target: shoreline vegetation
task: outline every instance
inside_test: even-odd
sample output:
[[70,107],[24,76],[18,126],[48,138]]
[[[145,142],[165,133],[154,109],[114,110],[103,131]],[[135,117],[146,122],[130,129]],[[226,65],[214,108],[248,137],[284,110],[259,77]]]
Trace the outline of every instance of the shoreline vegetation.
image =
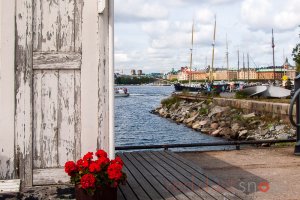
[[246,113],[241,109],[226,107],[215,105],[211,99],[201,100],[184,100],[174,96],[161,100],[161,105],[155,109],[151,111],[152,113],[171,120],[179,124],[183,124],[190,128],[194,129],[196,131],[216,137],[221,137],[228,140],[265,140],[288,139],[295,138],[296,136],[294,127],[284,121],[278,117],[273,117],[266,114]]

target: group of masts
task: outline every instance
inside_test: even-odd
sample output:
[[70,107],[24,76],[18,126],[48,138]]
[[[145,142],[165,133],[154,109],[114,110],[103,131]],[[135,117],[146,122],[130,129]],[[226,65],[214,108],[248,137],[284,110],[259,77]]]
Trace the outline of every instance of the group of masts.
[[[214,21],[214,30],[213,34],[212,51],[212,62],[210,67],[209,68],[209,81],[213,81],[214,79],[213,75],[215,50],[216,32],[216,16],[215,14]],[[193,19],[192,30],[192,35],[190,52],[190,56],[189,81],[189,85],[191,85],[192,75],[193,52],[194,44],[194,21]],[[228,42],[227,37],[227,33],[226,36],[226,61],[227,71],[228,83],[230,80],[229,59]],[[275,49],[274,39],[273,28],[272,31],[272,39],[273,59],[273,70],[274,83],[275,81],[275,64],[274,47]],[[237,53],[238,55],[238,61],[237,80],[241,79],[240,78],[239,76],[240,68],[240,53],[239,49]],[[248,71],[247,78],[249,82],[250,76],[249,55],[249,53],[248,52],[247,55],[247,73]],[[245,74],[246,69],[245,68],[245,56],[243,52],[243,80],[245,80],[246,79]],[[206,66],[207,64],[207,56],[206,58]]]

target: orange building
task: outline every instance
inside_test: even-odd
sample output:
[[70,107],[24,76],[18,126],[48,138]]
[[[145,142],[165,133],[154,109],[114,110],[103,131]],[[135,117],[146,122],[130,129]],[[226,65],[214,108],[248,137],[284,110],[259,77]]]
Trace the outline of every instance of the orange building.
[[275,79],[277,80],[281,80],[284,74],[284,72],[281,68],[277,68],[276,67],[275,72],[274,74],[274,69],[270,68],[265,68],[263,69],[258,69],[257,72],[257,79],[262,80],[270,80],[274,79],[274,75],[275,75]]
[[239,74],[238,79],[241,80],[247,80],[249,75],[249,80],[253,80],[258,79],[258,74],[256,69],[249,69],[249,73],[248,70],[245,69],[244,71],[243,69],[239,71]]

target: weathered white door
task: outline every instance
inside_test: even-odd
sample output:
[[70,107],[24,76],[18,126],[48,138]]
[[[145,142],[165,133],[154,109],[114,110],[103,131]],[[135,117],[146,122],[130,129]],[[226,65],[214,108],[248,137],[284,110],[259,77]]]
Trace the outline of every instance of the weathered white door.
[[80,128],[81,72],[81,50],[82,0],[33,0],[33,71],[32,82],[33,104],[32,106],[33,112],[33,184],[35,185],[51,183],[65,180],[63,171],[57,169],[63,167],[66,161],[70,160],[74,160],[80,157],[80,136],[81,132]]
[[99,148],[109,149],[108,121],[108,83],[109,77],[108,40],[109,26],[108,6],[101,15],[97,11],[97,0],[15,0],[16,5],[15,78],[15,162],[16,176],[22,180],[23,186],[40,185],[65,182],[69,180],[62,168],[67,160],[76,160],[81,156],[82,152],[93,151]]

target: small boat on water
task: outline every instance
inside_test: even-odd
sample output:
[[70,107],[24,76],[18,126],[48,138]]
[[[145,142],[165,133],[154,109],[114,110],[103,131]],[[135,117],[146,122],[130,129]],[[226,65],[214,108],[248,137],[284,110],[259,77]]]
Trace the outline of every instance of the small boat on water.
[[128,97],[129,95],[127,88],[115,88],[114,91],[114,96],[117,97]]

